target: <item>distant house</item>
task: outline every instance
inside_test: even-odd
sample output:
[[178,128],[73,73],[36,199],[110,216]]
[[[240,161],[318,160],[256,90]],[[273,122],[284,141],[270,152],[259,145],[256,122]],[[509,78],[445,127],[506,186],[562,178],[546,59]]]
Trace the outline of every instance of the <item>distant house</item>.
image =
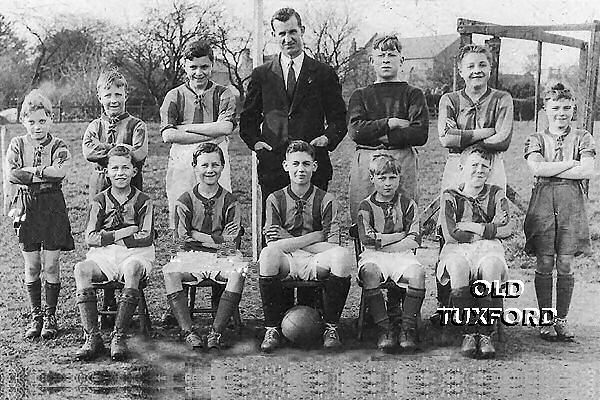
[[[402,79],[423,88],[435,89],[443,84],[439,80],[434,82],[430,78],[436,70],[446,70],[446,75],[452,77],[452,66],[453,58],[458,50],[460,43],[460,38],[458,34],[436,36],[401,38],[402,50],[405,60],[401,73]],[[344,82],[348,84],[343,92],[351,91],[357,86],[362,86],[373,82],[374,78],[372,71],[366,69],[369,62],[369,51],[377,34],[375,34],[359,49],[354,48],[349,51],[354,54],[352,64],[357,74],[350,73],[349,79]],[[452,81],[450,80],[447,84],[451,85]]]

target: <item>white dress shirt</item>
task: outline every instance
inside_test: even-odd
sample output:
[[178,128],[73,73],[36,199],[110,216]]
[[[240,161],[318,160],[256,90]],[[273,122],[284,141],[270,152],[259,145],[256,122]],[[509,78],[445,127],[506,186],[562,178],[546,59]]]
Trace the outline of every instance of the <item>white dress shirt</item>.
[[287,89],[287,79],[290,66],[290,63],[293,59],[293,65],[294,71],[296,78],[296,82],[298,82],[299,75],[301,70],[305,55],[302,51],[301,54],[296,57],[292,59],[286,56],[282,52],[280,55],[280,62],[282,69],[285,86]]

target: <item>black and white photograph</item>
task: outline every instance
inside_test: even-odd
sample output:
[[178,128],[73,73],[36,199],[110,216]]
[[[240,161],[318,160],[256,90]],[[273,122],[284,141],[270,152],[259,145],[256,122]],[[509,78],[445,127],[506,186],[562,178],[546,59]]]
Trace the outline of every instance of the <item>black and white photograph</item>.
[[600,133],[600,3],[592,0],[219,0],[0,0],[0,147],[2,187],[0,218],[0,399],[525,399],[600,399],[600,220],[600,192],[596,134]]

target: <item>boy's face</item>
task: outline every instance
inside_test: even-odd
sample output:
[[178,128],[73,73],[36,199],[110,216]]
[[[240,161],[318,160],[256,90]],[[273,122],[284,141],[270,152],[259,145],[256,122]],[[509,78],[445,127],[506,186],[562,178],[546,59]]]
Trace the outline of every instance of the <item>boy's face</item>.
[[191,60],[185,58],[184,65],[184,69],[188,80],[191,86],[195,88],[203,88],[207,85],[211,75],[213,67],[213,63],[208,56],[203,56],[201,57],[196,57]]
[[121,156],[111,156],[108,161],[107,172],[107,176],[110,180],[112,187],[119,189],[124,189],[130,186],[131,181],[137,172],[137,169],[133,165],[129,157]]
[[461,164],[461,168],[463,172],[464,182],[474,188],[481,188],[486,182],[491,172],[491,160],[487,160],[477,153],[474,153],[467,156]]
[[29,113],[23,120],[22,123],[26,129],[28,134],[32,139],[40,141],[45,139],[49,133],[52,124],[52,120],[51,116],[47,114],[45,110],[41,109]]
[[217,152],[212,152],[210,153],[201,153],[197,158],[197,163],[195,167],[195,171],[196,177],[206,185],[217,185],[224,167]]
[[386,50],[374,49],[370,57],[370,61],[375,71],[377,78],[381,80],[391,80],[396,79],[404,60],[400,52],[396,50]]
[[548,118],[549,125],[561,129],[566,129],[570,124],[574,114],[574,103],[572,99],[566,99],[562,98],[557,100],[548,100],[545,105],[545,111]]
[[283,167],[286,172],[288,172],[291,182],[300,185],[305,185],[310,183],[313,174],[317,168],[317,164],[311,155],[305,152],[298,151],[298,152],[287,153],[286,158],[283,162]]
[[491,73],[491,66],[489,61],[485,54],[481,53],[467,53],[463,58],[459,66],[459,73],[468,87],[478,89],[487,86]]
[[398,174],[389,172],[391,173],[375,174],[370,176],[370,181],[373,183],[375,191],[381,196],[385,198],[392,198],[396,192],[399,186],[400,182],[400,178]]
[[295,16],[292,16],[286,21],[273,20],[273,35],[278,43],[280,49],[283,54],[290,58],[294,58],[300,55],[303,50],[304,43],[303,42],[303,36],[305,29],[303,26],[299,26],[298,22]]
[[98,99],[102,106],[105,113],[109,116],[117,116],[125,112],[125,104],[127,100],[127,95],[125,86],[120,86],[120,87],[113,83],[107,88],[101,88],[98,92]]

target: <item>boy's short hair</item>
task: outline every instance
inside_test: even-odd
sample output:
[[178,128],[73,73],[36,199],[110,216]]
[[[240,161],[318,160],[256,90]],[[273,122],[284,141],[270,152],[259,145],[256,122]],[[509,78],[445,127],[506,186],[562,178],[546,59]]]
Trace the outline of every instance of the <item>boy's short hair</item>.
[[307,142],[300,140],[295,140],[291,142],[290,143],[286,149],[286,157],[288,156],[287,155],[296,152],[304,152],[308,154],[312,157],[313,161],[315,158],[315,151],[314,146],[313,146]]
[[133,154],[131,150],[128,146],[120,144],[118,144],[111,149],[110,149],[108,153],[107,154],[107,161],[109,161],[111,157],[118,157],[116,156],[124,157],[128,158],[131,162],[132,165],[134,165],[134,161]]
[[382,153],[374,153],[369,164],[369,172],[371,176],[387,174],[389,173],[397,175],[401,175],[401,169],[392,156],[388,154]]
[[48,116],[52,116],[52,106],[51,101],[47,97],[43,95],[41,91],[37,89],[33,89],[26,95],[23,101],[20,112],[20,119],[21,121],[32,113],[38,110],[44,110]]
[[566,87],[560,82],[553,84],[548,90],[545,91],[544,96],[544,106],[550,100],[556,101],[562,99],[574,100],[574,97],[570,89]]
[[101,71],[96,86],[98,94],[102,90],[108,89],[114,84],[119,88],[124,87],[127,93],[128,88],[128,84],[126,79],[116,66],[111,66]]
[[184,59],[191,60],[195,58],[200,58],[206,56],[210,59],[211,62],[214,62],[214,54],[209,42],[201,40],[197,40],[187,44],[184,49],[183,55]]
[[490,162],[492,162],[493,156],[493,154],[487,151],[481,147],[479,146],[473,146],[464,150],[461,155],[460,160],[461,165],[465,165],[464,164],[466,160],[470,155],[475,154],[479,155],[480,157]]
[[298,27],[302,27],[302,21],[300,16],[298,12],[292,8],[286,7],[280,9],[275,12],[271,18],[270,22],[272,30],[274,30],[273,22],[276,20],[283,22],[288,21],[291,17],[295,17],[298,23]]
[[488,47],[486,46],[475,44],[469,44],[460,48],[456,56],[456,63],[459,67],[463,59],[468,53],[484,54],[488,60],[491,65],[493,61],[492,59],[492,55]]
[[402,46],[397,36],[392,34],[387,34],[389,35],[384,35],[376,38],[373,42],[372,47],[373,50],[388,51],[398,51],[400,54],[402,50]]
[[196,149],[193,154],[192,161],[192,165],[194,168],[197,164],[197,160],[200,155],[204,153],[218,153],[221,162],[224,167],[225,161],[224,154],[221,148],[217,145],[213,143],[209,142],[205,142],[200,144]]

